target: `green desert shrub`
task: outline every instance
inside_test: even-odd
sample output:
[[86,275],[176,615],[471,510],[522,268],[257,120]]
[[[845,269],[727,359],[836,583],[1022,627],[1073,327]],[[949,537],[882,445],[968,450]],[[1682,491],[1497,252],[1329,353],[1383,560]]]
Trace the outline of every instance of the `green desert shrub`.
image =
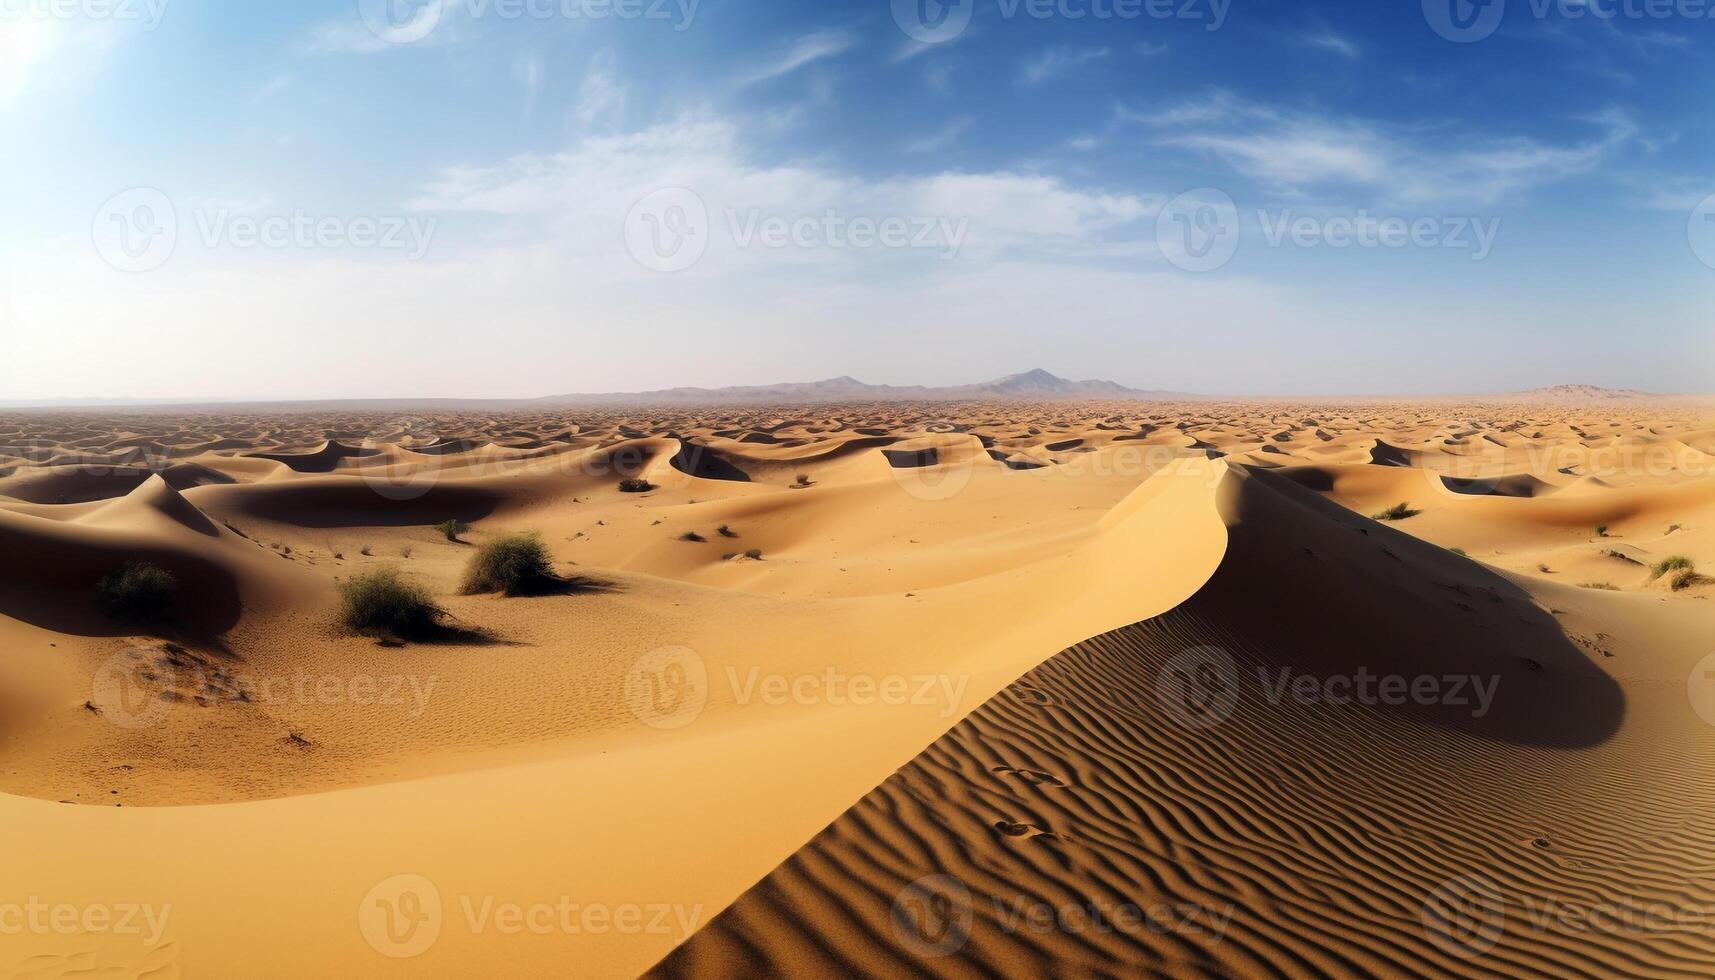
[[149,562],[131,561],[102,578],[97,587],[96,596],[98,604],[105,613],[117,619],[139,622],[159,621],[170,617],[178,583],[171,573]]
[[539,536],[533,533],[513,533],[483,544],[472,559],[463,584],[465,594],[493,593],[498,592],[511,596],[538,594],[551,590],[562,581],[553,571],[548,550]]
[[1663,559],[1651,566],[1650,580],[1656,579],[1668,574],[1683,571],[1695,572],[1695,566],[1691,559],[1683,555],[1674,555]]
[[1372,515],[1371,519],[1378,521],[1393,521],[1402,520],[1418,515],[1420,511],[1411,509],[1408,502],[1404,502]]
[[640,478],[627,478],[620,481],[618,488],[623,493],[646,493],[652,491],[657,488],[647,480]]
[[440,531],[449,542],[459,542],[460,536],[471,531],[470,526],[461,521],[454,519],[449,519],[436,526],[436,530]]
[[354,633],[385,638],[411,639],[431,635],[440,630],[444,612],[422,587],[404,581],[395,569],[385,568],[347,578],[338,585],[342,601],[340,617],[343,624]]

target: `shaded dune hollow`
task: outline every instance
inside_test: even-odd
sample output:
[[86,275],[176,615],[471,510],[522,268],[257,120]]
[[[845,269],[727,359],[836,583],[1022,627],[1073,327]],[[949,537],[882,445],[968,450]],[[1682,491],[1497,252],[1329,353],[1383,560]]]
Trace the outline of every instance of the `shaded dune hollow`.
[[[1490,569],[1342,511],[1292,483],[1255,472],[1236,474],[1222,508],[1232,537],[1219,571],[1196,596],[1167,613],[1070,647],[1013,683],[867,795],[654,968],[652,977],[1577,977],[1708,977],[1715,974],[1715,937],[1703,912],[1715,908],[1710,784],[1684,776],[1715,765],[1715,729],[1689,716],[1682,686],[1616,681],[1566,638],[1548,612]],[[1436,696],[1391,704],[1348,687],[1293,688],[1285,678],[1356,679],[1436,677]]]

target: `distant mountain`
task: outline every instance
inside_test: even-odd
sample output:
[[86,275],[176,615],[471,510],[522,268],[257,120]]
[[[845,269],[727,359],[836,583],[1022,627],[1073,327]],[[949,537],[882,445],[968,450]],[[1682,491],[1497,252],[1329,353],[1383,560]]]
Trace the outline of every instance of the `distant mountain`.
[[813,382],[715,388],[679,388],[629,393],[575,394],[550,397],[538,401],[569,405],[757,405],[881,401],[946,401],[981,400],[1042,401],[1077,400],[1177,400],[1197,397],[1175,392],[1133,389],[1107,380],[1070,381],[1038,369],[983,383],[946,387],[874,385],[846,376]]
[[1521,402],[1579,404],[1610,402],[1655,401],[1670,397],[1636,390],[1608,388],[1583,384],[1559,384],[1499,395],[1500,400]]

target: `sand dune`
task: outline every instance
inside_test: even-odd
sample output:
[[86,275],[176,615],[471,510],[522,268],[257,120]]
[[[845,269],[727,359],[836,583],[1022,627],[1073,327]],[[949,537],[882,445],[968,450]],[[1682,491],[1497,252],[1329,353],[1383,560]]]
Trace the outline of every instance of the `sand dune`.
[[[1532,903],[1706,902],[1698,855],[1715,831],[1696,822],[1712,739],[1684,697],[1691,666],[1707,653],[1709,584],[1652,573],[1665,557],[1715,563],[1710,420],[1672,407],[1066,403],[1054,402],[394,415],[378,412],[115,416],[67,412],[0,416],[0,772],[0,809],[29,848],[11,870],[19,888],[91,903],[116,892],[175,911],[163,940],[142,944],[64,936],[0,937],[0,966],[30,971],[179,969],[186,975],[466,975],[491,968],[604,976],[683,974],[1351,975],[1541,973],[1707,974],[1705,935],[1565,935],[1531,926]],[[337,582],[388,567],[430,590],[463,633],[402,647],[348,634],[337,621]],[[1282,668],[1295,676],[1473,676],[1494,686],[1480,715],[1467,704],[1306,705],[1267,696]],[[470,925],[458,900],[572,899],[609,910],[638,902],[680,913],[675,929],[515,935]],[[473,547],[519,529],[537,532],[577,590],[525,599],[457,594]],[[437,940],[397,960],[359,921],[371,890],[405,872],[429,879],[447,905]],[[1019,928],[1007,908],[1077,900],[1200,908],[1199,926],[1113,934]],[[1506,914],[1492,949],[1468,958],[1420,920],[1426,898],[1447,879],[1495,886]],[[170,570],[185,598],[179,621],[151,628],[115,621],[95,603],[95,584],[127,560]],[[1234,682],[1220,725],[1185,725],[1159,691],[1176,676]],[[923,954],[927,908],[971,909],[968,942]],[[854,681],[923,694],[853,699]],[[965,891],[949,894],[909,884],[947,874]],[[434,529],[449,519],[473,526],[456,542]],[[1185,653],[1224,650],[1215,674]]]

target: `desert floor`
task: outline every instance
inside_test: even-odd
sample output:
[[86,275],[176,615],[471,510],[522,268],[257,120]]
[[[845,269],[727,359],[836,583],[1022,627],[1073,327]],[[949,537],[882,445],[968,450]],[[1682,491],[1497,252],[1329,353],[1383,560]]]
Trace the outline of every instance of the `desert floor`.
[[[1111,403],[907,405],[517,415],[16,413],[0,416],[0,819],[12,842],[0,907],[0,970],[23,976],[579,975],[1576,976],[1708,977],[1715,969],[1715,588],[1694,567],[1715,568],[1715,413],[1690,407]],[[435,643],[383,644],[339,627],[338,580],[388,566],[430,589],[466,632]],[[510,531],[538,531],[574,589],[533,598],[457,594],[473,550]],[[141,632],[101,613],[95,584],[129,560],[164,566],[181,584],[178,621]],[[449,518],[473,527],[456,542],[434,529]]]

